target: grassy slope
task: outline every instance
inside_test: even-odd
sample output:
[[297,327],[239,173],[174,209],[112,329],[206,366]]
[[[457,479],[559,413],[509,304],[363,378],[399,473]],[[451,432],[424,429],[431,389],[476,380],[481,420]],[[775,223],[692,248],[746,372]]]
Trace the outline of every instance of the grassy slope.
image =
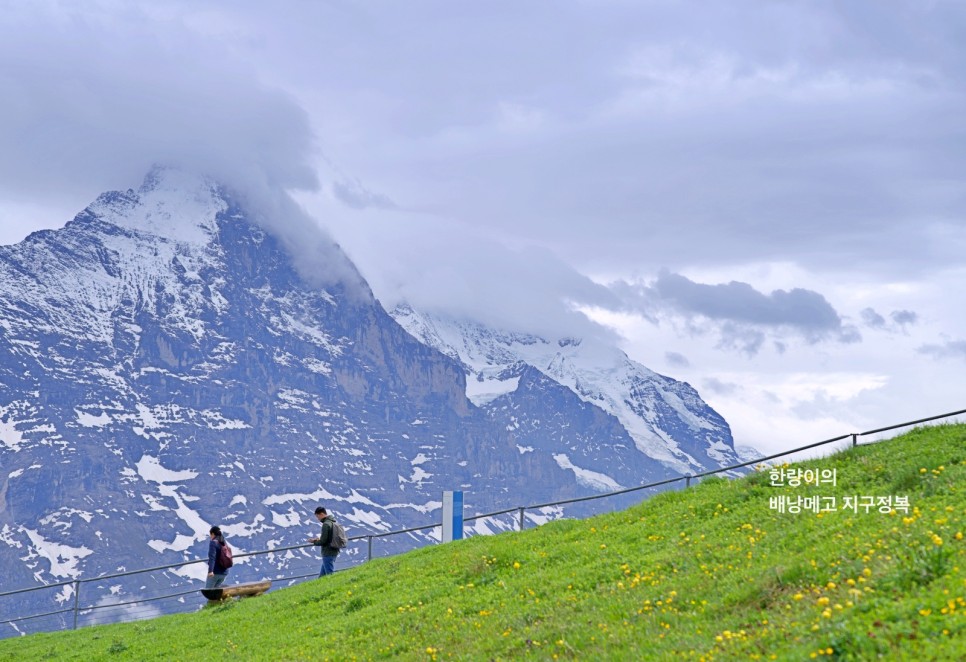
[[[609,659],[806,660],[810,658],[952,660],[966,658],[966,425],[915,430],[899,438],[798,466],[836,468],[838,486],[770,487],[767,471],[738,481],[710,480],[687,491],[663,494],[629,510],[582,521],[558,521],[526,532],[474,538],[376,561],[322,580],[192,614],[0,641],[0,660],[45,659],[263,659],[268,660],[381,659]],[[909,496],[909,515],[870,513],[781,514],[768,508],[770,495]]]

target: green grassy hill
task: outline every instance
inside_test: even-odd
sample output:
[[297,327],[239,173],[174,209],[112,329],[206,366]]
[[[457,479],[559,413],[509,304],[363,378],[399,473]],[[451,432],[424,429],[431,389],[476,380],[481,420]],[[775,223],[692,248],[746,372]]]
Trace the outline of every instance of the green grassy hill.
[[[837,485],[771,486],[768,470],[734,482],[715,478],[688,490],[662,494],[626,511],[580,521],[557,521],[533,530],[464,540],[377,561],[293,588],[185,615],[0,641],[0,660],[180,659],[303,660],[480,660],[551,659],[654,660],[966,659],[966,425],[917,429],[901,437],[788,468],[836,470]],[[778,512],[780,497],[815,497],[830,512]],[[879,512],[880,502],[864,513],[864,498],[908,497],[908,512]],[[855,497],[858,512],[845,508],[847,497]]]

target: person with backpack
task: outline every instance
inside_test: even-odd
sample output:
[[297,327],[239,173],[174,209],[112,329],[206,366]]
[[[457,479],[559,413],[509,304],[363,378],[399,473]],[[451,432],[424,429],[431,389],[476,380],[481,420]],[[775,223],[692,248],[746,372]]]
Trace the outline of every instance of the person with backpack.
[[325,508],[320,506],[315,509],[315,516],[322,525],[321,536],[308,539],[312,544],[321,547],[322,563],[320,577],[333,573],[335,560],[341,550],[347,543],[344,529],[332,516],[328,514]]
[[212,526],[210,530],[210,537],[208,555],[208,571],[205,589],[218,588],[225,582],[228,570],[233,565],[231,550],[218,526]]

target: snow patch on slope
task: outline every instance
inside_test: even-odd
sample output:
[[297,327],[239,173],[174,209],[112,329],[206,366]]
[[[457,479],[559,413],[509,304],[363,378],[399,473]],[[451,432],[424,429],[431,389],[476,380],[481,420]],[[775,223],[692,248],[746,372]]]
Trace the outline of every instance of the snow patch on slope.
[[207,538],[210,525],[204,521],[198,513],[187,506],[186,501],[198,499],[196,497],[180,494],[179,487],[167,483],[178,482],[194,479],[199,473],[189,470],[178,471],[165,468],[156,457],[145,455],[136,464],[138,475],[147,482],[156,483],[159,494],[174,500],[175,504],[174,512],[194,533],[190,535],[177,533],[173,541],[149,540],[147,544],[160,553],[168,550],[184,552],[197,542]]
[[20,450],[23,442],[23,438],[22,434],[16,427],[16,421],[12,422],[0,417],[0,444],[5,446],[10,450],[15,452]]
[[21,528],[31,541],[33,552],[48,561],[50,565],[50,574],[55,577],[75,579],[79,577],[81,572],[77,566],[80,560],[92,554],[92,550],[84,546],[78,547],[71,547],[67,545],[50,541],[46,539],[37,531],[25,528]]
[[112,420],[110,416],[106,412],[102,412],[99,416],[94,416],[86,412],[74,410],[76,411],[78,424],[84,427],[103,427],[110,424]]
[[622,489],[622,486],[605,474],[581,468],[572,464],[567,454],[554,454],[553,458],[562,469],[573,471],[579,484],[601,492],[614,491]]
[[477,378],[467,378],[466,383],[466,395],[472,402],[478,406],[483,405],[505,394],[514,392],[518,388],[519,382],[519,377],[515,377],[507,379],[489,378],[481,376]]

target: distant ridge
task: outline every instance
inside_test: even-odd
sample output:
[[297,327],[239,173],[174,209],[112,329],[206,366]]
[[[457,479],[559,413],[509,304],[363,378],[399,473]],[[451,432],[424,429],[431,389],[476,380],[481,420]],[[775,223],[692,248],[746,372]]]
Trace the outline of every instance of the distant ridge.
[[[639,451],[640,459],[629,453],[624,461],[630,473],[622,477],[625,485],[639,484],[668,470],[684,475],[740,462],[728,425],[688,384],[662,376],[629,359],[621,350],[592,339],[567,338],[548,339],[532,334],[496,330],[474,321],[421,312],[404,303],[389,313],[414,336],[462,364],[467,380],[467,397],[512,427],[511,417],[519,416],[520,400],[528,397],[530,404],[521,411],[534,412],[533,391],[537,384],[543,384],[542,394],[559,386],[573,394],[557,393],[552,406],[563,410],[582,409],[588,435],[600,439],[621,437],[620,445]],[[558,439],[558,450],[582,453],[593,443],[591,439],[568,441],[566,431],[545,427],[554,414],[537,408],[538,416],[546,423],[531,431],[534,438]],[[569,428],[573,422],[568,418],[560,423]],[[597,455],[597,460],[608,461],[613,458]],[[604,470],[604,465],[597,461],[597,469]]]

